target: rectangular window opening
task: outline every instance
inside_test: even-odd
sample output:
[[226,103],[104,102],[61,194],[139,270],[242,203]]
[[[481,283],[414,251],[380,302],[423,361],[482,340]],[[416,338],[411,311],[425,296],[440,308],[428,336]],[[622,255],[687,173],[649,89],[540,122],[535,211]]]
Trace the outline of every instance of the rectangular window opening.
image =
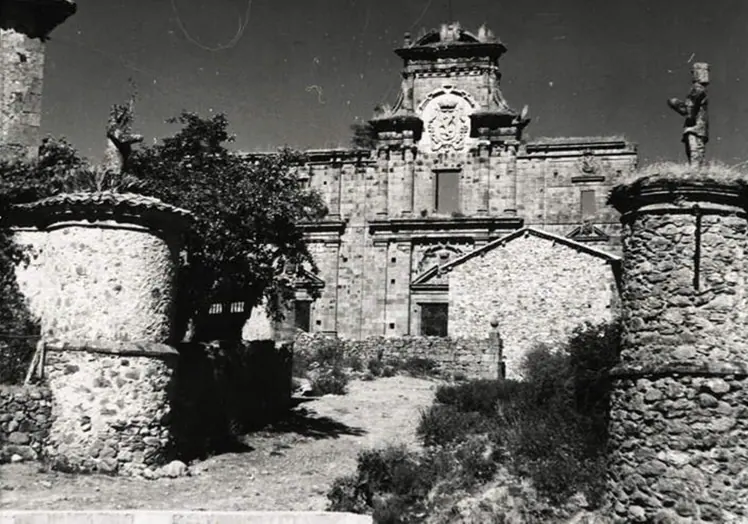
[[446,337],[448,333],[448,303],[423,303],[421,306],[421,336],[428,336]]
[[595,190],[582,190],[581,193],[581,214],[583,219],[589,218],[594,216],[597,213],[596,204]]
[[437,213],[456,213],[460,211],[459,198],[460,200],[459,190],[460,172],[455,170],[436,171],[435,175],[435,197],[434,208]]

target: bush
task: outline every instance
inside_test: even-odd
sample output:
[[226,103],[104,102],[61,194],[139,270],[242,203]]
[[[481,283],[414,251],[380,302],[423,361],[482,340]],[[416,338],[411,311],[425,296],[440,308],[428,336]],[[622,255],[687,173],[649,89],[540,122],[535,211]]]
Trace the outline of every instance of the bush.
[[347,385],[349,381],[349,377],[339,365],[323,369],[310,374],[311,395],[323,395],[327,394],[342,395],[347,392]]
[[[608,407],[610,392],[609,370],[617,363],[620,343],[620,326],[614,325],[584,325],[575,330],[566,345],[555,349],[540,345],[528,354],[523,364],[524,381],[498,380],[477,380],[439,386],[436,392],[436,403],[421,414],[417,432],[426,449],[419,453],[407,453],[400,447],[360,454],[357,475],[337,482],[329,494],[333,509],[374,514],[376,522],[420,522],[425,514],[434,514],[432,505],[441,500],[446,504],[454,504],[454,497],[439,498],[439,494],[470,493],[491,482],[495,483],[499,469],[521,484],[520,479],[530,479],[538,495],[521,494],[528,511],[547,521],[549,504],[560,514],[568,510],[565,504],[571,495],[582,492],[593,507],[601,501],[604,489]],[[380,358],[369,362],[369,370],[385,370]]]
[[462,412],[478,412],[485,416],[496,416],[497,404],[500,400],[508,401],[514,398],[524,384],[509,380],[503,381],[487,379],[479,379],[453,385],[442,385],[437,388],[435,396],[437,402],[451,406]]
[[377,377],[381,377],[383,371],[384,365],[380,359],[376,358],[373,358],[368,361],[367,366],[368,370],[372,376]]
[[349,377],[345,370],[348,366],[354,369],[362,367],[359,357],[349,358],[345,353],[344,346],[337,338],[329,337],[324,337],[317,340],[310,350],[306,349],[300,349],[294,344],[292,371],[294,377],[304,377],[309,379],[311,387],[311,394],[315,395],[334,394],[341,395],[346,393]]
[[402,365],[402,369],[415,377],[432,376],[439,374],[439,366],[434,360],[422,357],[409,357]]
[[466,439],[470,435],[487,431],[492,427],[489,419],[477,412],[465,412],[453,406],[435,404],[422,413],[417,430],[417,434],[425,446],[439,446]]

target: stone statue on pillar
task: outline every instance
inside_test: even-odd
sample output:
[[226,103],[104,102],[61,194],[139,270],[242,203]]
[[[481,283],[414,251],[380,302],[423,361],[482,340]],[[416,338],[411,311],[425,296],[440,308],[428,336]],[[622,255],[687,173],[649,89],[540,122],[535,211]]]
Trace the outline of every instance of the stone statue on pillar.
[[705,147],[708,140],[708,106],[707,87],[709,83],[709,65],[705,63],[694,63],[692,67],[692,86],[685,100],[674,98],[668,99],[668,105],[685,118],[682,141],[684,142],[689,164],[696,167],[703,166],[705,159]]
[[107,127],[107,146],[104,163],[104,170],[116,173],[123,173],[127,166],[127,162],[132,153],[134,144],[142,142],[143,138],[141,135],[131,133],[134,114],[134,101],[132,98],[127,104],[116,104],[112,107]]

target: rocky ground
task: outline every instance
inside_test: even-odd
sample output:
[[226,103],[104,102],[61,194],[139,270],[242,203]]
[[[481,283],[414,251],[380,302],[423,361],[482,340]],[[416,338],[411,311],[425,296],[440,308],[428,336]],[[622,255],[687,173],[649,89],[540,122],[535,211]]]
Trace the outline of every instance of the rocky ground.
[[40,472],[36,462],[0,465],[0,509],[176,509],[199,510],[325,510],[327,489],[336,477],[354,472],[358,450],[399,442],[417,447],[415,431],[420,411],[432,403],[436,382],[401,376],[370,381],[353,381],[346,396],[329,395],[301,403],[286,420],[265,431],[247,435],[244,450],[224,454],[190,465],[191,476],[151,480],[95,475],[71,475],[52,472]]

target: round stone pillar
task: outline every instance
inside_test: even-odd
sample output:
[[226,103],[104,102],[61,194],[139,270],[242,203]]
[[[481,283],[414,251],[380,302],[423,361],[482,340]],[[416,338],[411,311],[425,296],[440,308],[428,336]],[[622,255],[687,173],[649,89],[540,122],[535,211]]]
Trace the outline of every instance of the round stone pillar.
[[609,202],[622,213],[623,266],[622,277],[623,336],[620,363],[613,371],[610,425],[610,509],[617,522],[724,522],[748,517],[748,336],[746,284],[748,257],[747,219],[748,193],[745,184],[701,179],[694,174],[678,178],[664,174],[645,178],[614,188]]
[[167,345],[172,339],[176,278],[183,233],[189,222],[189,213],[154,199],[131,194],[100,193],[63,195],[16,207],[18,224],[37,227],[47,237],[40,244],[37,275],[45,281],[36,287],[35,303],[46,348],[45,374],[53,397],[53,421],[45,453],[52,466],[63,470],[137,473],[173,459],[173,440],[169,425],[171,384],[177,351]]

